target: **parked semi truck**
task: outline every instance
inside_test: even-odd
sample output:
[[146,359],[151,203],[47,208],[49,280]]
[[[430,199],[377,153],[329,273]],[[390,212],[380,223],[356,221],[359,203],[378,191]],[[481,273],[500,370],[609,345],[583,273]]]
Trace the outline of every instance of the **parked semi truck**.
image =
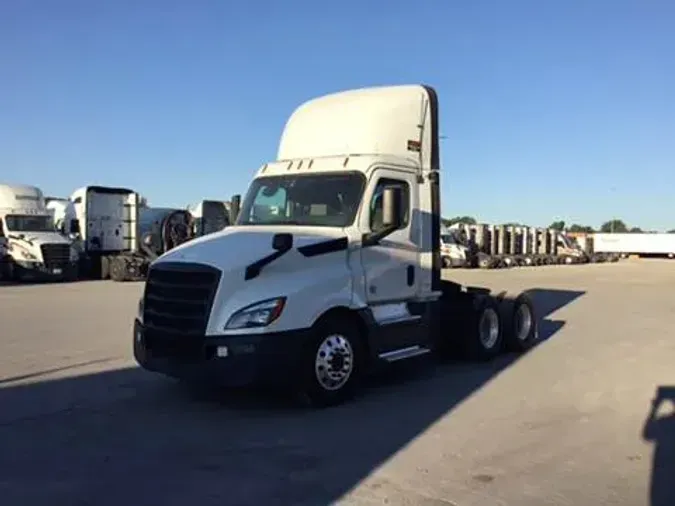
[[[149,207],[141,204],[142,198],[138,193],[130,189],[98,186],[88,186],[76,190],[70,198],[71,205],[65,208],[66,235],[78,238],[76,243],[79,247],[82,270],[90,277],[120,281],[136,281],[145,279],[149,264],[163,253],[197,236],[227,225],[227,215],[223,202],[203,201],[193,207],[201,214],[195,215],[186,209]],[[55,214],[60,211],[60,204],[54,201]]]
[[46,207],[43,192],[36,186],[0,184],[0,236],[5,237],[6,253],[2,262],[3,278],[12,280],[35,279],[66,280],[77,277],[77,256],[68,239],[55,231],[51,211]]
[[99,279],[107,279],[110,275],[112,265],[123,265],[130,278],[142,277],[143,256],[139,252],[138,224],[140,201],[140,195],[132,190],[125,188],[98,186],[85,186],[74,191],[70,198],[72,206],[66,219],[69,228],[67,233],[78,238],[81,271],[84,277]]
[[193,237],[191,214],[185,210],[169,208],[152,208],[141,205],[142,197],[132,189],[100,186],[87,186],[76,190],[70,198],[72,206],[67,209],[64,221],[68,225],[67,234],[78,239],[81,269],[89,277],[119,281],[135,281],[144,280],[149,263],[163,253]]
[[366,371],[394,362],[460,350],[477,359],[490,359],[506,348],[525,351],[538,341],[537,321],[531,300],[524,293],[513,299],[497,299],[484,290],[441,280],[440,230],[440,164],[437,95],[430,86],[409,85],[352,90],[321,97],[304,103],[290,117],[281,136],[277,159],[262,166],[249,186],[235,225],[177,247],[152,262],[133,328],[133,349],[136,360],[145,369],[190,382],[208,381],[228,385],[271,384],[291,387],[317,406],[342,402],[352,394]]
[[458,223],[444,228],[441,237],[441,253],[444,267],[469,267],[492,268],[523,266],[584,263],[602,260],[585,252],[574,239],[565,233],[550,229],[538,229],[534,227],[480,224],[472,225]]

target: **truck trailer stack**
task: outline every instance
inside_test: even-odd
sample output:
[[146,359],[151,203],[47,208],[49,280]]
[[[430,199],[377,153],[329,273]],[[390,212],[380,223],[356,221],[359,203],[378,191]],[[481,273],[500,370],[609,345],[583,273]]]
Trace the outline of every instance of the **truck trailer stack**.
[[580,246],[574,238],[566,233],[553,229],[544,229],[535,227],[480,224],[475,225],[463,224],[456,224],[443,230],[442,236],[442,254],[445,267],[472,267],[489,268],[565,264],[612,261],[617,261],[619,256],[589,251]]

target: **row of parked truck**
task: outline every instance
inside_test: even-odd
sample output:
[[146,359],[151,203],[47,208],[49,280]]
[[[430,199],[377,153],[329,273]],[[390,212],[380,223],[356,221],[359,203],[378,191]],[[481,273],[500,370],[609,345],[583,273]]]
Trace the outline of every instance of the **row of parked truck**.
[[69,198],[46,197],[40,189],[34,186],[0,184],[0,279],[9,280],[44,278],[55,280],[94,279],[112,279],[116,281],[140,280],[145,278],[150,262],[165,252],[193,238],[223,229],[230,223],[239,201],[229,202],[205,200],[184,209],[147,207],[139,193],[129,189],[98,186],[89,186],[77,189]]
[[616,251],[597,251],[591,238],[586,238],[583,245],[570,235],[564,232],[552,229],[543,229],[534,227],[480,224],[472,225],[459,223],[444,229],[441,234],[441,251],[443,266],[447,268],[497,268],[519,266],[613,262],[619,261],[620,256]]

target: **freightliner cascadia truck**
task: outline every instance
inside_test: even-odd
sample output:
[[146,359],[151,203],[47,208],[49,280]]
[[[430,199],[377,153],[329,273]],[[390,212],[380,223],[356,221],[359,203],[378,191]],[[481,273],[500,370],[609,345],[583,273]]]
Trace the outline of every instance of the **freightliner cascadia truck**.
[[74,280],[77,276],[77,253],[68,238],[57,232],[54,226],[52,212],[46,205],[43,193],[38,187],[26,185],[18,185],[0,184],[0,237],[4,237],[7,251],[4,258],[0,258],[0,277],[10,280],[17,281],[28,279],[59,280]]
[[135,359],[143,368],[191,383],[210,382],[224,386],[287,385],[315,406],[335,405],[352,396],[364,374],[393,362],[460,351],[475,359],[487,360],[508,349],[524,352],[538,341],[538,326],[532,302],[525,293],[513,299],[495,298],[488,291],[441,280],[441,221],[438,103],[435,89],[420,84],[359,89],[328,95],[303,103],[290,117],[281,136],[277,159],[260,167],[244,198],[235,225],[180,246],[159,257],[151,265],[134,324],[133,346]]

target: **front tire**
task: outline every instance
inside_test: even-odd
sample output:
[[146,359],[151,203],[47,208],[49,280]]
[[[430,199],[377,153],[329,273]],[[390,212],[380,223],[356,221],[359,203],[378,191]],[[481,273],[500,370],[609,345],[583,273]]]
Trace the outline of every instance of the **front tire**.
[[317,407],[326,407],[339,404],[351,398],[354,394],[360,379],[364,355],[361,336],[357,325],[348,318],[328,317],[318,322],[315,328],[314,336],[304,355],[301,366],[301,380],[300,389],[303,396],[310,406]]

